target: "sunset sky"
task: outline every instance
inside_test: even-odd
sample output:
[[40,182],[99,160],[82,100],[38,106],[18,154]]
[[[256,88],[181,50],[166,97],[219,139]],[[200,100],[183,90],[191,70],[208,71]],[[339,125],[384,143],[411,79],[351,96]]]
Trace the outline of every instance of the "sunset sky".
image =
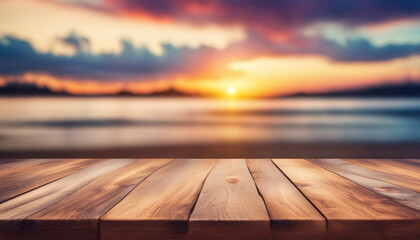
[[232,94],[251,97],[352,88],[391,82],[420,81],[420,1],[414,0],[202,0],[0,0],[0,86],[10,82],[28,82],[53,89],[86,94],[114,93],[124,90],[141,93],[163,90],[172,87],[184,91],[215,95]]

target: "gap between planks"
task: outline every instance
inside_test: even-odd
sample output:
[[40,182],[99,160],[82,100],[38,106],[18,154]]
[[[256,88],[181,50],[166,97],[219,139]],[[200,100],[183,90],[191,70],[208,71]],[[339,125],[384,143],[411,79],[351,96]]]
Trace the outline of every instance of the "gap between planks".
[[[341,221],[338,219],[331,218],[330,214],[323,215],[326,213],[330,213],[321,205],[320,207],[319,200],[317,203],[317,198],[312,193],[308,194],[308,188],[305,184],[297,183],[292,179],[296,178],[296,174],[287,170],[285,173],[283,168],[288,168],[291,166],[284,165],[281,168],[279,161],[284,159],[273,159],[272,161],[268,159],[245,159],[247,160],[241,159],[242,160],[234,159],[225,159],[221,161],[239,162],[242,170],[239,171],[240,175],[233,167],[229,167],[228,168],[229,164],[220,164],[220,160],[217,165],[213,164],[213,166],[209,168],[207,175],[205,174],[204,178],[200,178],[201,184],[196,185],[197,192],[195,200],[190,202],[190,208],[188,212],[187,210],[185,215],[188,215],[187,220],[178,221],[175,219],[170,220],[175,224],[171,225],[171,224],[165,226],[166,229],[173,231],[173,227],[183,229],[186,222],[190,225],[190,220],[195,220],[190,218],[194,213],[195,210],[200,208],[201,203],[199,201],[200,196],[202,195],[202,191],[205,187],[206,182],[208,181],[211,174],[216,167],[215,166],[223,165],[220,168],[224,171],[217,170],[218,174],[214,174],[216,175],[215,179],[221,179],[223,183],[222,186],[231,191],[234,187],[240,183],[241,185],[244,178],[245,182],[249,182],[245,185],[252,186],[253,189],[256,189],[256,192],[254,192],[253,196],[258,196],[262,201],[263,209],[270,215],[271,221],[269,218],[269,227],[268,232],[270,232],[272,240],[277,238],[273,234],[275,227],[274,227],[276,222],[275,217],[271,216],[273,212],[269,210],[270,206],[269,200],[270,196],[265,192],[263,190],[263,184],[258,184],[258,177],[255,177],[255,170],[254,172],[250,169],[255,169],[257,166],[251,167],[249,163],[262,161],[265,164],[259,163],[256,165],[265,165],[272,170],[277,170],[271,172],[270,176],[274,176],[274,177],[279,179],[283,179],[283,183],[288,185],[287,189],[298,194],[295,196],[300,196],[301,200],[300,201],[306,202],[305,204],[312,207],[320,216],[320,221],[325,220],[325,225],[327,226],[330,224],[326,222],[330,219],[333,221],[333,227],[329,230],[335,231],[335,235],[337,233],[337,229],[340,229],[345,232],[349,232],[349,236],[354,236],[358,234],[361,235],[360,230],[367,230],[370,228],[377,228],[379,225],[383,228],[388,228],[381,232],[389,232],[392,230],[397,230],[406,229],[410,233],[416,234],[416,232],[410,228],[415,222],[408,222],[403,219],[401,220],[396,218],[389,221],[387,223],[380,219],[376,220],[372,219],[363,220],[357,219],[359,220],[350,221],[346,220],[346,225],[342,225],[344,224],[339,222]],[[138,183],[118,201],[116,202],[105,212],[103,214],[107,215],[109,213],[113,210],[115,206],[119,205],[125,201],[127,196],[129,196],[135,192],[134,190],[142,187],[143,181],[147,180],[157,172],[163,168],[163,167],[157,170],[146,177],[146,179]],[[320,167],[316,164],[311,163],[312,165],[312,170],[309,171],[309,173],[313,174],[313,172],[324,172],[317,169],[320,168],[324,170],[331,173],[343,179],[344,180],[338,180],[338,178],[333,178],[337,183],[344,184],[344,183],[349,184],[348,182],[355,184],[354,181],[351,181],[330,171]],[[244,228],[243,222],[238,222],[241,224],[235,226],[235,218],[231,218],[226,220],[231,224],[233,230],[239,227]],[[107,173],[95,179],[103,178],[111,174],[115,173],[114,171],[120,170],[125,167],[126,168],[130,165],[126,165]],[[97,224],[96,236],[100,231],[101,233],[105,230],[101,228],[102,224],[101,222],[98,226]],[[293,161],[297,161],[298,164],[302,164],[306,162],[310,163],[312,161],[297,159],[299,160],[292,159]],[[360,223],[364,223],[366,225],[354,233],[349,230],[350,229],[354,230],[358,228]],[[189,237],[184,230],[182,230],[178,236],[182,236],[182,238]],[[384,235],[382,239],[396,239],[394,236]],[[64,200],[60,200],[56,203],[44,209],[50,208],[52,206],[61,202],[65,202],[67,197],[65,197]],[[40,215],[36,215],[43,211],[38,211],[40,212],[30,215],[36,217],[33,219],[37,219]],[[135,225],[134,221],[130,221],[125,223],[129,224],[127,225],[134,224],[133,228],[139,225]],[[154,223],[162,223],[162,220],[154,220]],[[91,182],[85,185],[80,188],[83,189],[90,184],[93,184]],[[221,205],[226,204],[227,200],[222,200]],[[29,192],[16,197],[17,198],[26,195],[31,192]],[[297,224],[295,220],[289,219],[293,224]],[[163,178],[161,173],[159,177],[153,177],[156,179]],[[329,184],[326,182],[320,182],[321,185]],[[413,214],[413,215],[418,221],[418,215]],[[252,184],[248,181],[245,179],[252,179]],[[407,235],[402,234],[401,236],[408,236],[408,240],[411,235]],[[183,160],[191,163],[192,159],[188,159],[190,160]],[[114,235],[119,237],[124,236],[124,234],[120,235]],[[197,161],[204,161],[201,159],[194,159]],[[235,176],[239,175],[242,177],[229,177],[231,176]],[[318,231],[313,228],[312,233]],[[400,212],[403,212],[407,209],[401,208],[399,209],[404,210]],[[298,239],[296,234],[295,237],[290,239]],[[413,164],[417,164],[419,162],[413,161]],[[221,183],[216,180],[216,185]],[[284,230],[279,233],[285,234]],[[329,233],[328,237],[334,236]],[[286,159],[285,162],[292,161],[287,159]],[[378,195],[371,195],[374,196],[381,196],[376,193],[374,193]],[[254,202],[258,202],[260,200],[253,200]],[[328,174],[326,174],[327,177],[332,177]],[[249,226],[250,229],[256,226]],[[306,221],[300,219],[302,223]],[[312,227],[317,225],[312,223]],[[306,233],[310,234],[312,232],[308,231]],[[151,226],[146,224],[144,227]],[[284,234],[282,238],[277,239],[284,239]],[[169,180],[168,184],[172,184]],[[278,219],[281,219],[282,215],[278,215],[281,217]],[[89,224],[89,220],[88,222],[83,224]],[[59,181],[60,179],[51,182]],[[323,220],[322,216],[326,217]],[[68,222],[72,221],[70,218]],[[125,221],[124,218],[120,220]],[[226,182],[229,184],[225,185],[225,183]],[[244,168],[247,171],[243,171]],[[194,174],[194,171],[190,172]],[[97,180],[93,180],[94,183]],[[360,184],[356,184],[360,187]],[[34,191],[39,188],[35,188]],[[73,229],[74,232],[77,229]],[[201,231],[197,231],[198,234]],[[214,231],[215,234],[218,231]],[[296,233],[291,232],[295,235]],[[182,160],[181,158],[177,160]],[[165,170],[170,172],[170,170]],[[341,189],[336,189],[339,191]],[[373,193],[370,189],[369,191]],[[261,204],[256,204],[261,206]],[[390,206],[395,206],[391,204]],[[42,188],[46,186],[42,186]],[[204,199],[207,197],[203,197]],[[398,228],[394,227],[398,226]],[[377,237],[376,235],[373,237]],[[420,235],[416,235],[417,237]],[[130,239],[128,235],[128,239]],[[271,167],[270,162],[272,165]],[[75,191],[78,192],[79,190]],[[102,222],[102,220],[99,221]],[[266,237],[263,238],[266,239]]]
[[[82,171],[68,176],[76,181],[73,185],[74,192],[60,200],[61,196],[59,195],[47,202],[37,206],[41,209],[35,213],[20,220],[5,220],[1,221],[2,226],[0,233],[6,239],[99,239],[99,218],[119,201],[123,198],[137,185],[155,171],[169,161],[169,159],[144,159],[140,160],[128,159],[115,159],[91,167],[84,172]],[[83,176],[90,176],[93,180],[84,185]],[[37,189],[42,190],[58,183],[53,182]],[[78,180],[82,185],[77,185]],[[36,188],[34,191],[36,196],[37,191]],[[102,166],[107,163],[109,165]],[[95,174],[98,174],[95,179]]]
[[324,215],[327,219],[328,223],[328,238],[353,239],[372,239],[376,238],[383,239],[418,239],[420,236],[420,212],[419,212],[372,191],[304,159],[273,159],[273,161],[310,200]]
[[309,161],[330,171],[359,185],[399,203],[414,209],[420,211],[420,194],[412,190],[400,186],[397,184],[404,185],[404,179],[394,177],[388,174],[375,171],[361,167],[339,159],[310,159]]

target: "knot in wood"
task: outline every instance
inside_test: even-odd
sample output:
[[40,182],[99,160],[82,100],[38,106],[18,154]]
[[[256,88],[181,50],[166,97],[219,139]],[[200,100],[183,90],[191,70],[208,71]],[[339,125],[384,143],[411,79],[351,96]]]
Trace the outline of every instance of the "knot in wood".
[[239,178],[236,176],[229,176],[225,178],[225,181],[231,184],[237,184],[239,182]]

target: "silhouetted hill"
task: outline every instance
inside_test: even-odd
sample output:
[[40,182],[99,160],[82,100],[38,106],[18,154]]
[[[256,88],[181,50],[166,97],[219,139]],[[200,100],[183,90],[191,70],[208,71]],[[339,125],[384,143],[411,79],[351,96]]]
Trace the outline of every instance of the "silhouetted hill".
[[399,84],[387,84],[372,86],[361,88],[345,90],[324,92],[318,93],[299,93],[286,96],[287,97],[420,97],[420,83],[410,82]]
[[0,87],[0,95],[5,95],[9,96],[18,95],[35,95],[56,96],[65,96],[70,95],[69,93],[65,92],[59,92],[53,91],[46,87],[40,87],[34,84],[26,83],[8,83],[7,85],[3,86]]
[[[400,84],[386,84],[361,88],[345,90],[316,93],[300,93],[283,96],[276,96],[279,97],[420,97],[420,82],[407,82]],[[147,94],[138,94],[126,91],[122,91],[116,94],[92,95],[76,95],[63,91],[57,92],[45,87],[40,87],[34,84],[26,83],[23,84],[19,83],[11,83],[0,87],[0,96],[22,96],[26,95],[39,96],[77,96],[92,97],[99,96],[138,97],[206,97],[202,95],[186,93],[172,88],[162,91],[155,92]]]
[[81,96],[90,97],[101,96],[99,97],[108,96],[133,97],[198,97],[201,95],[190,94],[183,92],[177,90],[172,88],[162,91],[155,92],[147,94],[138,94],[126,91],[122,91],[116,94],[89,95],[76,95],[63,91],[57,92],[52,90],[47,87],[40,87],[34,84],[26,83],[9,83],[6,85],[0,87],[0,95],[5,96],[22,96],[26,95],[39,96]]
[[173,88],[169,88],[169,89],[161,91],[157,91],[152,93],[146,94],[138,94],[126,91],[118,92],[120,93],[115,94],[115,96],[124,96],[131,97],[129,96],[142,97],[199,97],[202,95],[195,94],[191,94],[177,90]]

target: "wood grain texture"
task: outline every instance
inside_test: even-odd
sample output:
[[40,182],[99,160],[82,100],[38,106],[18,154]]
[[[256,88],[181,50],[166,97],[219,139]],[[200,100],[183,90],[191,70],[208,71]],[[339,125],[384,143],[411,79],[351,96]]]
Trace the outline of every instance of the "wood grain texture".
[[130,192],[135,187],[148,176],[170,161],[170,159],[144,159],[137,160],[116,170],[96,179],[90,183],[63,200],[27,218],[37,220],[46,219],[68,220],[89,219],[98,219]]
[[307,160],[339,175],[373,191],[377,193],[385,196],[395,201],[412,208],[420,211],[420,194],[414,191],[387,182],[391,179],[398,182],[404,182],[404,180],[396,177],[394,179],[390,175],[370,170],[361,167],[339,159],[314,159],[310,160]]
[[384,178],[382,180],[420,193],[420,163],[417,163],[409,159],[405,160],[405,159],[396,160],[386,159],[342,159],[352,164],[381,173],[384,173]]
[[190,218],[189,225],[189,235],[191,239],[269,239],[269,219],[265,205],[263,200],[256,189],[255,184],[250,174],[244,159],[221,159],[208,176]]
[[324,239],[326,232],[326,221],[318,211],[314,207],[274,164],[270,159],[247,159],[246,161],[249,169],[259,191],[263,198],[271,220],[271,237],[273,240],[278,239]]
[[0,159],[0,172],[1,174],[2,170],[13,168],[15,168],[19,166],[27,165],[29,162],[34,161],[39,161],[42,159]]
[[15,191],[8,200],[0,204],[0,240],[14,240],[29,239],[33,240],[62,239],[94,240],[105,239],[243,239],[355,239],[420,240],[420,212],[401,203],[417,203],[420,163],[419,159],[367,159],[326,160],[280,159],[228,159],[224,160],[182,159],[173,160],[157,159],[116,159],[112,160],[66,159],[0,159],[0,188],[5,194]]
[[65,176],[103,161],[98,159],[28,159],[30,160],[8,161],[0,166],[0,203],[1,203],[16,196]]
[[187,222],[192,209],[195,203],[204,181],[210,171],[216,164],[218,160],[210,159],[176,159],[167,164],[154,173],[140,184],[121,201],[116,205],[106,214],[101,218],[100,225],[101,239],[167,239],[185,239],[187,236]]
[[115,205],[143,180],[162,166],[171,160],[166,159],[144,159],[135,161],[96,179],[64,199],[20,221],[15,221],[7,234],[12,239],[24,239],[41,240],[54,238],[55,239],[65,239],[92,240],[99,239],[99,218]]
[[128,164],[134,161],[129,159],[116,159],[112,160],[109,160],[84,169],[38,188],[10,200],[1,204],[0,205],[0,220],[16,220],[23,219],[54,204],[55,203],[67,197],[92,181],[99,177]]
[[[328,219],[328,227],[327,234],[330,239],[407,239],[419,239],[420,235],[420,212],[402,205],[335,174],[321,167],[302,159],[273,159],[274,163],[286,174],[305,195],[322,213]],[[396,229],[392,226],[398,226]]]

